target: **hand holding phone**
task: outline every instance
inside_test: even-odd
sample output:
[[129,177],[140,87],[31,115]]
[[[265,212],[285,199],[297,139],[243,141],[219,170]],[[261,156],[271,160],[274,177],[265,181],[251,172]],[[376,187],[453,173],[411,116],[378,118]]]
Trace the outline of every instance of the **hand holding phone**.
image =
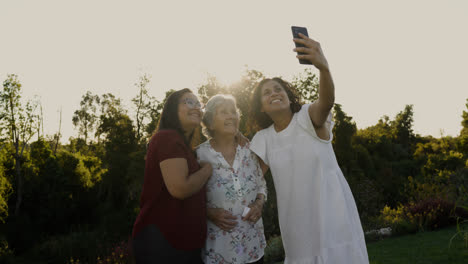
[[[293,35],[294,38],[301,38],[299,35],[299,33],[301,33],[306,36],[308,37],[308,35],[307,28],[303,27],[292,26],[291,28]],[[300,64],[307,64],[311,65],[312,64],[310,61],[302,59],[299,59]],[[295,42],[296,49],[298,47],[306,47],[302,44],[298,43]],[[297,53],[300,55],[304,55],[304,53],[300,52]]]

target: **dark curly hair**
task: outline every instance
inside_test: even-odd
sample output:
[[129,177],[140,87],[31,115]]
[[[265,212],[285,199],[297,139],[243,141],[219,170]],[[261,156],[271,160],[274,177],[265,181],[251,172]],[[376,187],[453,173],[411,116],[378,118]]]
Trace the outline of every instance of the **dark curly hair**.
[[249,127],[255,132],[262,129],[266,128],[273,124],[273,120],[265,113],[261,111],[262,104],[261,101],[262,94],[261,94],[263,86],[270,81],[274,81],[281,85],[281,86],[286,92],[290,101],[290,108],[293,114],[297,112],[302,108],[302,103],[299,96],[297,95],[295,87],[289,83],[285,81],[279,77],[269,78],[263,80],[255,87],[251,96],[250,102],[249,121]]

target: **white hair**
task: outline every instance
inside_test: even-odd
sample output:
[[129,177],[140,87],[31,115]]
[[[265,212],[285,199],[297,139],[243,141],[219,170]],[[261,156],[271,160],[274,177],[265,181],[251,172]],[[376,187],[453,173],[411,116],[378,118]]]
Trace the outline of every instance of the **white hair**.
[[231,95],[223,94],[219,94],[214,96],[209,99],[205,106],[204,113],[202,120],[203,129],[202,131],[204,135],[208,138],[214,137],[213,136],[213,132],[210,128],[213,122],[217,109],[219,105],[223,105],[228,102],[232,103],[234,106],[236,110],[238,117],[240,117],[240,112],[238,108],[237,107],[235,98]]

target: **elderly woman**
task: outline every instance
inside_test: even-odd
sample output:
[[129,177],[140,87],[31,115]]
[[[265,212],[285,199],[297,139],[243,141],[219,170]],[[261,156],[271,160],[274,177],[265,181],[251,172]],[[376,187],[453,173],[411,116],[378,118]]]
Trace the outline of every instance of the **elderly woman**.
[[226,95],[216,95],[207,102],[202,122],[204,127],[204,133],[209,139],[196,148],[197,155],[200,162],[209,162],[213,168],[212,175],[206,184],[207,214],[208,218],[207,229],[207,238],[205,247],[202,251],[202,258],[205,263],[263,263],[264,249],[266,245],[261,215],[266,196],[266,184],[256,156],[250,150],[248,144],[241,146],[236,139],[239,123],[239,114],[234,97]]

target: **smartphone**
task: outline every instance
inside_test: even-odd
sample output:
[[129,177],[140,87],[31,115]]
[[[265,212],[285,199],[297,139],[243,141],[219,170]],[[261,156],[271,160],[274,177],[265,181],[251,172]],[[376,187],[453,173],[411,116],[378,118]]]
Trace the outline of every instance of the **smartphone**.
[[[306,36],[308,37],[308,35],[307,28],[303,27],[292,26],[291,28],[293,35],[294,38],[300,38],[299,35],[299,33],[301,33]],[[300,59],[299,58],[299,63],[302,64],[311,64],[308,60]],[[297,43],[295,43],[296,47],[304,47],[304,45]],[[303,55],[305,53],[299,52],[298,53],[299,55]]]

